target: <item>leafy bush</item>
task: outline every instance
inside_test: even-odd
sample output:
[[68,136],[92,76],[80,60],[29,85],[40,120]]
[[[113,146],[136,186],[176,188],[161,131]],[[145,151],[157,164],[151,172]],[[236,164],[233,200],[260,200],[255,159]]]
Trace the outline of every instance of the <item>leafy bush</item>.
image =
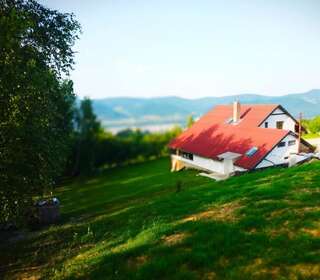
[[142,132],[139,130],[128,130],[120,132],[116,135],[106,134],[101,136],[97,144],[97,149],[95,153],[95,160],[96,158],[95,166],[100,167],[106,165],[110,166],[115,165],[122,165],[134,161],[141,161],[153,158],[157,158],[168,154],[167,144],[168,144],[170,140],[177,136],[182,130],[178,127],[166,132],[155,132],[157,133]]

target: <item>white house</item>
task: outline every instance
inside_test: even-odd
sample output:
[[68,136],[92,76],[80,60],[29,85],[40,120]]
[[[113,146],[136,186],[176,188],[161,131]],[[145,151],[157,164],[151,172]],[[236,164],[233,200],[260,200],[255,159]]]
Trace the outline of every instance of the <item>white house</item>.
[[190,167],[206,171],[210,173],[216,173],[225,175],[229,175],[236,171],[245,171],[279,165],[291,165],[301,159],[301,152],[312,152],[314,147],[300,137],[302,128],[297,120],[291,115],[280,105],[269,104],[267,105],[241,105],[237,101],[232,105],[219,105],[199,119],[193,126],[186,130],[179,136],[170,142],[169,147],[172,152],[172,171],[178,171],[185,167]]

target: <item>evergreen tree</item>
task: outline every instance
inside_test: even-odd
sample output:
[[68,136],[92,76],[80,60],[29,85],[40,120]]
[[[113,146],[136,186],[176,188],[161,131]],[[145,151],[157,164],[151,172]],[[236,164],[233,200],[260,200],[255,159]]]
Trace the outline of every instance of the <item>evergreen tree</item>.
[[84,98],[81,102],[79,111],[77,115],[78,145],[76,153],[76,157],[74,171],[74,175],[79,174],[89,174],[93,172],[95,168],[95,154],[99,135],[101,132],[101,125],[96,116],[93,110],[92,105],[92,101],[88,98]]

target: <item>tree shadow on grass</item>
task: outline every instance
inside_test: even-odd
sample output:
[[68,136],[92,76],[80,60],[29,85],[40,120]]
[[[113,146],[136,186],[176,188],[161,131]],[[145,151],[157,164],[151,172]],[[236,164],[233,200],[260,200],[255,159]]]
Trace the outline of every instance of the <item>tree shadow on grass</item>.
[[[89,212],[90,215],[75,221],[66,221],[61,225],[42,231],[19,245],[13,245],[12,252],[16,249],[15,261],[17,266],[48,265],[44,272],[47,277],[65,278],[106,279],[176,279],[186,278],[251,279],[290,278],[294,273],[312,279],[318,269],[320,246],[316,230],[319,217],[319,189],[313,186],[320,182],[318,174],[318,165],[308,165],[290,169],[277,169],[254,173],[232,178],[223,182],[215,183],[204,178],[195,177],[193,172],[162,175],[137,185],[128,182],[128,189],[135,188],[131,193],[124,196],[122,191],[116,194],[112,204],[108,204],[108,199],[102,198],[96,204],[92,202],[83,209],[71,211],[72,215]],[[176,180],[183,180],[184,186],[180,193],[175,193],[174,185]],[[147,185],[158,184],[161,179],[163,186],[155,187],[150,193]],[[302,184],[305,177],[309,180]],[[103,212],[103,205],[107,206]]]
[[[132,229],[119,245],[122,249],[99,255],[92,265],[82,277],[86,278],[103,279],[107,274],[110,279],[202,279],[215,277],[219,279],[273,279],[288,278],[296,279],[299,275],[304,279],[316,279],[319,270],[320,256],[320,239],[309,232],[304,230],[306,226],[312,227],[319,217],[318,201],[314,193],[308,193],[309,197],[303,197],[308,201],[306,210],[305,203],[291,194],[294,188],[285,187],[280,175],[278,182],[274,182],[252,191],[250,184],[235,188],[232,181],[225,184],[223,189],[219,187],[214,189],[204,186],[197,189],[192,189],[192,195],[186,191],[181,194],[152,201],[148,205],[138,206],[132,209],[133,212],[125,214],[128,219],[127,227]],[[158,228],[152,236],[144,241],[128,248],[124,244],[131,242],[145,230],[152,230],[152,222],[155,217],[159,217]],[[229,205],[236,200],[241,205],[231,213],[236,219],[231,219],[228,213],[222,217],[220,212],[211,208],[229,210],[224,205]],[[115,219],[124,220],[121,213]],[[299,193],[301,188],[297,187],[295,193]],[[64,276],[72,278],[73,273]],[[234,192],[230,195],[226,195],[230,190]],[[261,174],[257,175],[259,181]]]
[[[243,230],[239,223],[228,223],[206,220],[183,223],[167,230],[161,231],[156,234],[157,239],[151,240],[138,246],[122,251],[108,254],[96,260],[94,265],[82,277],[90,279],[104,279],[107,274],[109,279],[212,279],[269,279],[278,279],[285,277],[291,277],[300,275],[312,279],[317,276],[312,271],[306,272],[303,267],[319,267],[320,257],[317,253],[320,249],[320,240],[302,234],[291,238],[284,234],[271,238],[267,233],[261,232],[251,233]],[[181,238],[174,243],[167,243],[163,237],[175,235],[179,231]],[[66,276],[66,279],[73,279],[74,275]]]

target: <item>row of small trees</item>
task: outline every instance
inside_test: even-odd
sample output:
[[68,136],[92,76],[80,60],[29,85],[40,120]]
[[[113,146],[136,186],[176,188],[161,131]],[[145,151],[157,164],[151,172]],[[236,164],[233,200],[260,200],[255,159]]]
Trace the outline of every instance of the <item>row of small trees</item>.
[[168,151],[167,146],[168,142],[181,132],[181,128],[177,127],[165,132],[156,132],[152,133],[129,129],[121,131],[115,135],[112,134],[102,128],[93,111],[90,99],[85,98],[81,103],[80,107],[76,115],[76,128],[73,137],[72,151],[68,166],[66,173],[68,176],[87,175],[92,173],[99,168],[126,164],[137,161],[141,161],[166,155]]

